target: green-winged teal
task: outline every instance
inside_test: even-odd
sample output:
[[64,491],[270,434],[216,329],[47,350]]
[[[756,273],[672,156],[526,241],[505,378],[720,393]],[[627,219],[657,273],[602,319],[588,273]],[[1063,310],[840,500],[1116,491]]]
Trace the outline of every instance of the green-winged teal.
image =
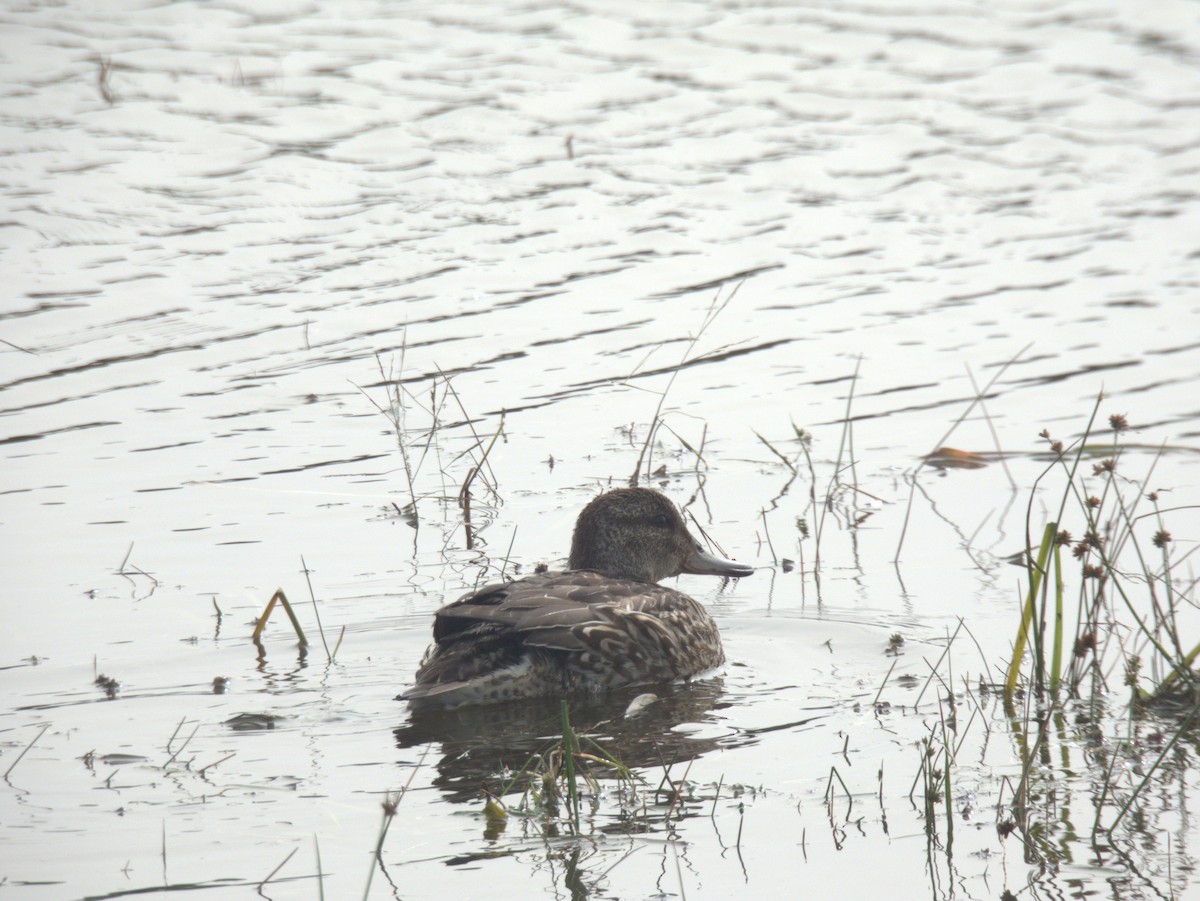
[[710,554],[690,534],[676,506],[662,494],[642,487],[611,490],[588,503],[576,522],[567,572],[542,573],[514,581],[488,585],[435,612],[434,641],[418,669],[415,686],[399,696],[417,706],[453,707],[543,696],[602,692],[619,687],[668,682],[693,676],[722,664],[724,656],[717,626],[701,604],[679,591],[656,584],[661,578],[686,573],[741,577],[751,575],[754,568]]

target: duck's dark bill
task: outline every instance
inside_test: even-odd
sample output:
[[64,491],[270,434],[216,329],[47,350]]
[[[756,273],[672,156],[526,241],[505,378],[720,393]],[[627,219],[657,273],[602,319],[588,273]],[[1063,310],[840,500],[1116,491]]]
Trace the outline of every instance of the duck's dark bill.
[[697,545],[683,568],[683,573],[744,577],[753,574],[753,567],[723,558],[709,552]]

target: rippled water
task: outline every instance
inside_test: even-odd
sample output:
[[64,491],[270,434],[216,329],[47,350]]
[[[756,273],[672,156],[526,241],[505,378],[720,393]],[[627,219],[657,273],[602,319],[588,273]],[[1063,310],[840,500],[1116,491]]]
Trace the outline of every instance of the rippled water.
[[[372,896],[514,895],[717,898],[802,877],[815,894],[994,897],[1002,890],[1183,898],[1193,883],[1195,829],[1179,818],[1198,788],[1191,766],[1136,830],[1131,860],[1066,842],[1052,861],[995,835],[996,785],[962,786],[954,852],[931,855],[909,792],[935,699],[921,688],[962,615],[981,647],[956,645],[951,683],[1002,666],[1015,626],[1017,571],[1002,560],[1024,546],[1027,492],[1045,465],[1039,431],[1077,438],[1102,390],[1101,413],[1130,417],[1122,470],[1181,505],[1196,503],[1200,318],[1200,31],[1195,3],[785,4],[8,4],[0,14],[2,98],[0,378],[3,605],[0,730],[0,881],[14,898],[115,897],[156,886],[244,898],[293,850],[267,894],[300,898],[360,896],[367,881],[384,794],[413,780],[386,841]],[[582,849],[526,824],[487,834],[477,784],[544,745],[551,719],[420,723],[396,701],[428,640],[431,611],[480,579],[564,558],[575,511],[602,486],[628,481],[660,404],[664,425],[644,469],[757,575],[730,586],[688,577],[679,586],[711,604],[727,640],[726,670],[664,702],[645,727],[600,727],[652,781],[677,757],[695,791],[678,821],[660,810],[633,836],[596,817],[609,838]],[[306,601],[304,559],[336,659],[296,653],[285,620],[272,621],[263,658],[248,641],[250,624],[277,586]],[[941,444],[996,456],[983,469],[922,470],[902,546],[911,472]],[[991,731],[977,762],[986,775],[1021,771],[1012,741]],[[885,695],[895,712],[880,718],[871,703],[889,677],[888,636],[908,639]],[[835,766],[858,806],[832,815],[822,799]],[[1085,836],[1095,811],[1080,795],[1060,815]],[[275,728],[243,731],[225,724],[238,713],[271,713]],[[821,507],[835,470],[855,486]],[[1174,527],[1183,552],[1195,545],[1195,518]],[[576,714],[589,725],[620,713],[604,706]],[[811,472],[792,424],[813,434]],[[473,515],[465,525],[458,497],[469,480]],[[120,682],[112,700],[92,681],[101,673]],[[1034,501],[1034,529],[1054,501]]]

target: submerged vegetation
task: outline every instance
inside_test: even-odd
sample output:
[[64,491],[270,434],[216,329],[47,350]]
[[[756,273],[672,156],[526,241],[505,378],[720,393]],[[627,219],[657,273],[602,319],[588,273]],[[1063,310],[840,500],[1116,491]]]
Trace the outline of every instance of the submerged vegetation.
[[[1004,685],[1005,700],[1012,703],[1029,647],[1027,685],[1050,703],[1091,693],[1111,691],[1112,673],[1118,670],[1135,706],[1187,705],[1196,700],[1197,673],[1191,668],[1200,650],[1200,643],[1191,647],[1179,624],[1180,605],[1191,605],[1191,585],[1178,577],[1178,569],[1191,552],[1176,555],[1159,493],[1149,488],[1154,466],[1139,480],[1122,474],[1121,434],[1129,428],[1124,414],[1110,416],[1111,443],[1090,444],[1096,411],[1083,435],[1071,448],[1042,431],[1055,459],[1038,480],[1060,474],[1065,483],[1053,518],[1042,527],[1041,542],[1024,555],[1028,587]],[[1077,539],[1062,523],[1068,515],[1079,523]],[[1067,567],[1062,557],[1067,550],[1075,562]],[[1027,523],[1032,521],[1032,495]]]

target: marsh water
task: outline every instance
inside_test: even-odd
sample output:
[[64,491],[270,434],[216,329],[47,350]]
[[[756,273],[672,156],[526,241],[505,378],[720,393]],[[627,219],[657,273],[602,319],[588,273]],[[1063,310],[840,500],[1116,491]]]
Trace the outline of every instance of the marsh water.
[[[1181,635],[1200,641],[1192,592],[1200,478],[1200,9],[1195,2],[1002,2],[982,4],[500,3],[6,3],[0,13],[0,272],[0,550],[4,579],[0,641],[0,894],[16,899],[190,896],[725,898],[801,885],[812,898],[1197,897],[1195,738],[1165,748],[1178,720],[1130,717],[1120,668],[1104,672],[1104,691],[1065,706],[1036,763],[1038,816],[1004,836],[1026,740],[983,685],[1001,678],[1019,621],[1023,571],[1008,563],[1058,510],[1044,430],[1067,443],[1123,413],[1118,483],[1131,495],[1157,489],[1174,538]],[[397,700],[429,640],[432,611],[482,581],[564,563],[575,513],[600,489],[627,483],[634,472],[678,501],[728,554],[759,569],[736,583],[687,575],[674,584],[710,606],[726,640],[727,666],[626,718],[627,696],[572,707],[572,723],[632,768],[633,782],[598,770],[576,826],[513,778],[559,730],[558,702],[417,717]],[[922,760],[957,704],[950,803],[931,809],[921,798]],[[285,590],[312,642],[305,652],[279,610],[256,648],[252,625],[277,587]],[[384,803],[404,790],[376,857]],[[509,807],[507,820],[485,814],[488,790]]]

